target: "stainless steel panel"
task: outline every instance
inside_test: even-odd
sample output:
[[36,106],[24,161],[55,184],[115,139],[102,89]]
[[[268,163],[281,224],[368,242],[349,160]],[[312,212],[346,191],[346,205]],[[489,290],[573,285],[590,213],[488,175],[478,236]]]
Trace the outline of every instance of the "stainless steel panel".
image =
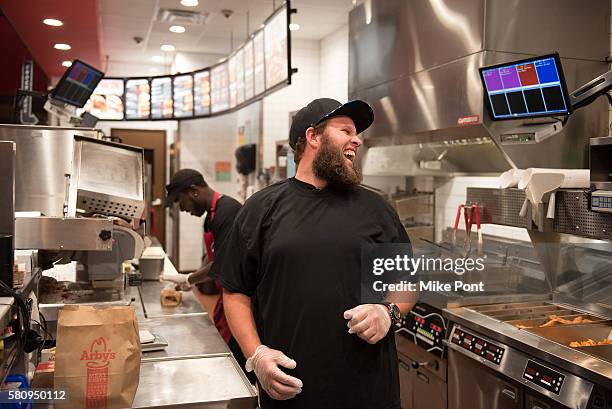
[[590,211],[589,206],[589,192],[586,190],[559,190],[556,194],[555,219],[554,217],[553,231],[560,233],[565,233],[602,240],[612,240],[612,214],[608,213],[603,213]]
[[578,376],[597,385],[612,389],[612,364],[592,357],[575,349],[551,341],[517,328],[511,325],[492,318],[466,308],[448,308],[443,311],[445,318],[466,328],[470,328],[490,339],[494,339],[497,344],[502,343],[525,355],[532,356],[541,361]]
[[525,200],[525,190],[512,188],[508,189],[484,188],[476,188],[468,187],[466,203],[478,203],[481,207],[481,223],[486,224],[491,223],[495,224],[526,228],[532,228],[531,206],[529,206],[525,217],[520,217],[521,208]]
[[89,213],[96,213],[132,219],[141,217],[144,209],[144,154],[143,149],[112,143],[76,137],[72,162],[70,186],[68,201],[68,215],[75,216],[78,211]]
[[5,234],[13,236],[15,228],[14,223],[15,199],[15,171],[16,145],[12,142],[0,142],[0,234]]
[[15,249],[24,249],[64,250],[77,251],[110,251],[112,247],[113,222],[107,219],[85,218],[34,217],[18,217],[15,221]]
[[93,138],[101,138],[100,131],[87,128],[71,128],[13,125],[0,125],[0,140],[13,141],[17,143],[15,206],[15,211],[39,211],[48,216],[60,217],[64,216],[64,204],[66,200],[66,175],[70,173],[74,135],[80,135]]
[[[187,291],[183,292],[182,300],[181,304],[176,307],[162,307],[160,300],[160,293],[162,289],[166,287],[169,283],[155,282],[151,281],[149,282],[144,282],[139,289],[143,303],[145,313],[148,318],[156,318],[170,315],[185,314],[198,314],[205,313],[203,308],[191,291]],[[165,264],[169,264],[168,260]]]
[[[483,406],[477,406],[478,399],[489,399],[494,398],[491,402],[506,402],[496,393],[481,394],[475,392],[479,390],[492,392],[497,390],[496,384],[503,385],[502,390],[509,381],[489,376],[476,376],[473,372],[482,372],[486,366],[491,371],[499,373],[513,380],[510,385],[522,384],[546,396],[571,408],[586,409],[594,385],[586,380],[557,368],[551,368],[560,373],[565,377],[558,395],[524,379],[523,376],[528,360],[533,360],[550,368],[550,363],[541,362],[513,348],[457,325],[455,325],[448,339],[453,339],[455,332],[462,331],[467,332],[499,347],[504,348],[504,353],[499,366],[449,341],[449,408],[488,408],[496,406],[490,404]],[[513,386],[515,398],[510,407],[522,408],[522,390]],[[460,395],[461,390],[464,394],[461,399],[456,400]],[[470,359],[458,358],[461,354]]]
[[235,360],[230,356],[187,359],[152,362],[143,362],[140,371],[140,381],[132,408],[179,408],[183,409],[210,408],[219,409],[224,408],[238,409],[255,408],[257,404],[256,392],[241,373]]
[[194,314],[190,315],[175,315],[139,321],[139,330],[148,330],[153,334],[162,336],[169,343],[165,350],[161,351],[143,352],[142,361],[177,359],[199,357],[212,354],[230,354],[229,349],[214,326],[208,314]]
[[600,35],[609,31],[610,2],[606,0],[590,0],[586,2],[579,0],[514,0],[510,1],[498,0],[487,0],[486,5],[485,36],[485,48],[488,50],[539,55],[556,50],[565,58],[601,61],[608,55],[609,43],[608,36]]
[[374,0],[363,2],[349,13],[349,93],[443,64],[467,55],[475,53],[483,48],[484,0],[466,0],[454,2],[411,0],[407,1],[391,0]]
[[483,365],[479,364],[476,360],[469,358],[451,348],[449,354],[448,409],[523,409],[523,391],[519,384],[501,376],[496,376]]

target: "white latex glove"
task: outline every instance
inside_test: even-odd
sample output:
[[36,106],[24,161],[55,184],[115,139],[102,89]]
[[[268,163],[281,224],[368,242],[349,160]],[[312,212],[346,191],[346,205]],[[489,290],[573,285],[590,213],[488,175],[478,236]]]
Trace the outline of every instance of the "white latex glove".
[[178,273],[180,274],[163,274],[160,276],[160,280],[163,281],[168,281],[173,282],[179,284],[189,284],[188,282],[188,278],[191,274],[182,274]]
[[344,318],[349,320],[347,325],[349,329],[349,334],[356,334],[362,339],[371,344],[375,344],[386,336],[391,326],[391,318],[387,307],[380,304],[363,304],[355,307],[344,312]]
[[264,345],[260,345],[256,350],[252,357],[247,360],[245,367],[248,372],[254,371],[261,386],[268,394],[272,398],[278,400],[285,400],[293,398],[302,391],[303,384],[301,380],[295,377],[288,375],[281,370],[279,366],[289,369],[294,369],[297,365],[295,361],[289,358],[280,351],[272,349]]

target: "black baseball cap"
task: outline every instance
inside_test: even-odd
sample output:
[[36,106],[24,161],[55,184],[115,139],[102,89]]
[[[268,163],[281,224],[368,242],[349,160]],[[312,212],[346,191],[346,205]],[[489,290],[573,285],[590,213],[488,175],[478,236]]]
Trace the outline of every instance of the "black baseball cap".
[[336,100],[328,98],[320,98],[312,101],[305,107],[299,110],[293,119],[290,130],[289,137],[289,144],[294,149],[299,138],[305,137],[306,130],[330,118],[340,116],[348,116],[353,120],[358,134],[366,130],[372,123],[374,119],[374,114],[370,105],[363,101],[359,100],[353,100],[343,104]]
[[165,206],[168,207],[172,206],[177,199],[180,192],[194,185],[198,185],[207,186],[201,173],[193,169],[181,169],[174,174],[171,179],[170,184],[166,185],[166,189],[167,193],[165,202]]

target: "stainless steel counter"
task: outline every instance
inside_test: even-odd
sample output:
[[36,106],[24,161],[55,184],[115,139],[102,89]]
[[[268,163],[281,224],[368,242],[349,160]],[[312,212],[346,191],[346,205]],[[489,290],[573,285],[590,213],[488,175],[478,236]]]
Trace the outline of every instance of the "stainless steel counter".
[[139,320],[139,329],[149,331],[166,339],[169,346],[164,351],[143,352],[142,362],[160,360],[194,358],[204,357],[209,355],[230,354],[229,349],[206,314],[192,314],[188,315],[174,315],[143,320]]
[[237,376],[241,373],[234,359],[229,356],[183,359],[153,362],[143,362],[141,366],[140,382],[132,408],[161,408],[168,409],[173,408],[190,409],[200,408],[219,409],[223,408],[244,409],[256,407],[256,394],[244,376]]
[[[168,285],[168,283],[152,281],[145,281],[138,289],[144,309],[145,314],[147,318],[153,318],[181,314],[197,314],[206,313],[197,299],[190,290],[182,293],[182,301],[180,305],[176,307],[162,307],[160,300],[160,291]],[[165,265],[172,263],[167,258]]]

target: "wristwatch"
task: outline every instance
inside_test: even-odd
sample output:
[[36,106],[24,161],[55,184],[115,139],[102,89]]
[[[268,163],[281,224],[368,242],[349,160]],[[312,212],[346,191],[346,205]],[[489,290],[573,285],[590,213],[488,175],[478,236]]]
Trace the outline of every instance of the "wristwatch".
[[389,315],[391,319],[391,323],[392,327],[397,327],[400,325],[402,318],[401,312],[399,308],[396,304],[392,303],[384,302],[386,303],[382,303],[388,308]]

